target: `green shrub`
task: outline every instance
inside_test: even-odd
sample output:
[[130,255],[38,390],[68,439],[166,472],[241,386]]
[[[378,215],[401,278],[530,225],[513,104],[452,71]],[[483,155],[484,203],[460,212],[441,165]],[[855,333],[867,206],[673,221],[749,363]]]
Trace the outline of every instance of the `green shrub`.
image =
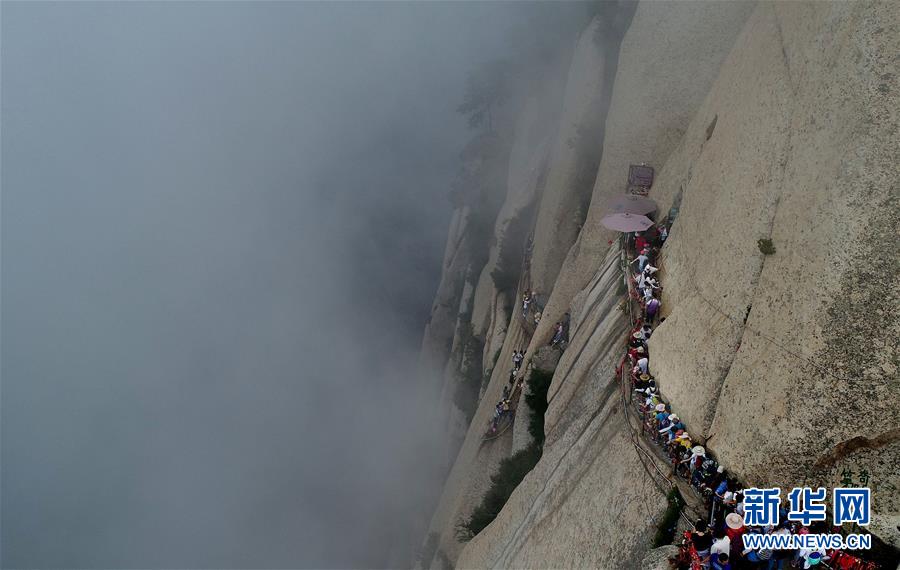
[[673,543],[680,513],[684,505],[684,501],[677,488],[672,488],[667,497],[667,507],[658,525],[653,541],[653,548]]
[[489,525],[497,516],[517,486],[539,461],[543,450],[539,445],[532,443],[530,446],[501,461],[498,471],[491,478],[491,485],[479,505],[475,507],[470,517],[457,523],[456,528],[456,538],[461,542],[468,541]]
[[548,405],[547,397],[553,376],[553,372],[548,372],[538,369],[533,369],[528,381],[529,392],[525,396],[525,400],[532,413],[530,417],[528,429],[536,445],[543,446],[545,438],[544,427],[544,418]]
[[776,249],[771,239],[759,239],[757,243],[758,243],[758,247],[761,253],[765,255],[771,255],[776,253]]

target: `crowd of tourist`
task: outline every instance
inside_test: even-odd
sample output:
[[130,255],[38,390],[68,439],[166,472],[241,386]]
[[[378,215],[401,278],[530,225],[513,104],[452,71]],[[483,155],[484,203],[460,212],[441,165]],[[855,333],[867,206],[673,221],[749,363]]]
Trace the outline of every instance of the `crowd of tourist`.
[[499,429],[505,420],[512,421],[515,411],[515,406],[514,402],[517,395],[517,390],[520,391],[525,378],[520,378],[518,375],[525,357],[525,349],[517,349],[513,351],[512,362],[512,367],[507,384],[503,388],[502,397],[497,403],[493,414],[485,437],[490,438],[498,434]]
[[694,523],[692,529],[685,533],[678,557],[672,560],[674,567],[693,570],[707,570],[776,569],[826,567],[848,570],[870,570],[878,566],[842,552],[819,550],[750,550],[744,548],[742,536],[747,533],[805,534],[812,532],[830,532],[827,528],[816,528],[814,523],[808,527],[786,520],[786,513],[782,513],[780,526],[750,527],[744,525],[744,507],[743,486],[729,475],[705,447],[693,441],[683,421],[662,398],[652,371],[648,341],[652,335],[659,316],[662,286],[657,276],[656,255],[669,234],[666,225],[661,225],[627,239],[637,255],[629,262],[629,290],[630,302],[639,303],[643,311],[633,320],[621,366],[626,367],[627,375],[620,368],[617,373],[630,379],[635,405],[642,419],[643,432],[671,463],[673,474],[687,481],[705,505],[705,516]]

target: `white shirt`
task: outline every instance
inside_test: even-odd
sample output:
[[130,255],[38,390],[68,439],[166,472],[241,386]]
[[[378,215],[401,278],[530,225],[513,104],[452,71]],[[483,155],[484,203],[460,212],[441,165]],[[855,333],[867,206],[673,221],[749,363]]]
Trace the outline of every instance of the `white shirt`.
[[646,374],[647,372],[648,374],[648,369],[649,361],[647,357],[643,357],[639,359],[638,358],[637,364],[642,373]]
[[712,544],[710,551],[711,555],[721,553],[728,555],[730,554],[730,539],[726,536],[716,540]]

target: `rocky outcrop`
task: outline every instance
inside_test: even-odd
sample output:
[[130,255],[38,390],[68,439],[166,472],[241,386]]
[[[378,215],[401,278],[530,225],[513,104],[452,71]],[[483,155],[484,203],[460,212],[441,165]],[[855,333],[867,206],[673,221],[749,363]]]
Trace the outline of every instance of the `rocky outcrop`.
[[590,189],[598,159],[596,149],[602,140],[603,123],[610,85],[608,79],[615,60],[609,61],[609,52],[598,39],[604,28],[604,22],[596,17],[579,38],[570,67],[565,93],[564,109],[552,151],[546,182],[534,231],[534,251],[531,259],[530,288],[547,295],[552,290],[565,254],[576,238],[586,215],[590,196]]
[[454,211],[451,221],[445,250],[442,275],[432,306],[430,318],[424,330],[421,354],[423,372],[443,369],[448,358],[456,326],[459,299],[464,281],[464,269],[468,264],[468,259],[461,247],[465,236],[466,209],[461,208]]
[[[900,434],[892,412],[900,398],[898,258],[900,203],[895,171],[900,160],[898,72],[900,5],[893,3],[641,2],[623,40],[603,134],[602,152],[585,224],[576,239],[565,218],[577,193],[568,187],[576,153],[564,142],[603,106],[597,69],[610,65],[583,36],[573,59],[559,134],[552,147],[536,222],[530,284],[550,297],[527,353],[534,365],[554,323],[568,310],[572,316],[569,346],[556,364],[545,421],[546,440],[541,460],[518,486],[495,521],[464,546],[452,539],[452,527],[480,498],[498,461],[527,441],[518,417],[514,436],[483,444],[480,435],[506,380],[511,352],[529,337],[521,319],[514,317],[501,341],[493,327],[497,291],[475,293],[476,310],[494,336],[500,357],[452,470],[432,526],[447,557],[460,568],[555,567],[636,568],[666,567],[664,550],[647,557],[651,537],[665,506],[665,486],[639,458],[612,373],[621,355],[626,320],[620,308],[624,288],[614,236],[599,226],[606,198],[624,190],[629,163],[646,162],[658,170],[651,197],[677,217],[661,256],[664,318],[650,341],[651,365],[664,395],[699,440],[745,483],[789,487],[801,484],[835,486],[849,472],[858,484],[863,471],[874,491],[875,517],[870,531],[900,545]],[[766,255],[757,242],[771,239],[776,251]]]
[[[495,244],[475,289],[472,319],[477,331],[497,331],[489,316],[498,312],[498,303],[507,301],[491,275],[498,267],[509,228],[536,194],[540,194],[538,218],[545,221],[530,222],[537,242],[541,226],[549,237],[560,226],[553,213],[566,210],[571,201],[573,170],[589,146],[583,136],[576,149],[568,140],[574,136],[580,121],[597,121],[597,105],[603,94],[597,92],[599,79],[604,76],[605,54],[609,47],[597,41],[600,22],[596,21],[581,36],[572,58],[559,119],[541,123],[539,117],[552,107],[547,96],[535,115],[533,103],[528,103],[517,125],[514,145],[510,155],[510,167],[506,201],[502,207],[494,229]],[[569,224],[572,239],[551,251],[544,246],[543,253],[534,252],[530,260],[531,270],[521,275],[516,285],[511,322],[504,333],[494,335],[485,342],[484,365],[492,374],[445,486],[445,490],[430,528],[440,535],[440,548],[453,561],[462,547],[455,539],[454,526],[460,518],[466,516],[481,498],[497,465],[512,449],[512,432],[486,446],[481,446],[481,437],[507,380],[513,350],[527,347],[531,335],[530,324],[521,319],[519,300],[526,287],[530,289],[535,275],[548,277],[546,282],[552,284],[556,270],[549,271],[543,261],[535,268],[535,258],[557,266],[576,234],[579,224]],[[520,441],[526,440],[521,431],[526,422],[519,421]],[[583,183],[589,192],[591,178]],[[523,408],[522,417],[527,419],[528,410]]]
[[677,555],[679,548],[673,545],[668,545],[651,550],[643,559],[640,566],[640,570],[670,570],[671,566],[669,560]]
[[[756,9],[679,147],[663,168],[656,191],[663,205],[683,191],[682,207],[663,255],[666,321],[650,341],[654,369],[664,391],[695,432],[744,480],[758,485],[838,484],[844,471],[869,474],[881,536],[898,543],[897,516],[900,511],[900,444],[892,411],[900,397],[897,369],[898,295],[898,196],[895,177],[900,154],[897,133],[900,101],[889,55],[900,52],[897,35],[886,32],[885,22],[900,22],[897,4],[763,3]],[[756,243],[759,238],[772,239],[777,252],[765,256]]]
[[[557,377],[570,361],[577,359],[581,348],[573,346],[566,351],[558,367],[554,381],[572,389],[552,400],[546,417],[554,423],[548,428],[543,457],[517,488],[496,520],[469,543],[458,559],[457,568],[543,568],[548,567],[635,568],[642,559],[658,519],[666,505],[664,493],[646,472],[634,449],[622,411],[621,390],[613,372],[620,354],[621,341],[627,329],[625,315],[614,309],[619,300],[616,286],[604,288],[597,302],[597,312],[603,314],[591,333],[580,336],[591,352],[600,355],[590,373],[582,377]],[[617,252],[613,250],[598,282],[615,283],[621,279]],[[585,326],[577,315],[573,315],[575,328]]]
[[594,274],[612,239],[618,235],[600,226],[599,220],[607,213],[603,203],[609,198],[626,190],[629,163],[642,162],[659,167],[676,146],[707,92],[754,6],[753,1],[729,2],[640,2],[630,26],[622,41],[602,147],[602,158],[593,188],[587,219],[575,245],[569,250],[545,312],[549,318],[535,334],[541,338],[548,337],[553,324],[567,309],[576,295]]

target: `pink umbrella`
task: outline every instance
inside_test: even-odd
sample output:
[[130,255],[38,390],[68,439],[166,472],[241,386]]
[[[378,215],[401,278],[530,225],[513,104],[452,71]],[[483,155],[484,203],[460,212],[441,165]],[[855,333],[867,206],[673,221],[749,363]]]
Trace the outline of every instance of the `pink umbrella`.
[[621,232],[627,232],[644,231],[654,224],[647,216],[627,213],[614,213],[604,217],[599,221],[604,227]]
[[605,203],[605,210],[610,213],[618,213],[643,214],[654,212],[657,208],[655,202],[645,197],[633,194],[624,194],[613,197]]

